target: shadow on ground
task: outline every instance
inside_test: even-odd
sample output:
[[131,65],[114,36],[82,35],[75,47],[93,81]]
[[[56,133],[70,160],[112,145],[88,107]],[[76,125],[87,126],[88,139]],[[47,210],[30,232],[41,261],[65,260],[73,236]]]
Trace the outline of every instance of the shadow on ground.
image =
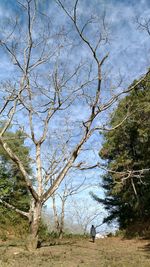
[[148,251],[146,252],[150,252],[150,243],[146,244],[143,248],[143,250]]

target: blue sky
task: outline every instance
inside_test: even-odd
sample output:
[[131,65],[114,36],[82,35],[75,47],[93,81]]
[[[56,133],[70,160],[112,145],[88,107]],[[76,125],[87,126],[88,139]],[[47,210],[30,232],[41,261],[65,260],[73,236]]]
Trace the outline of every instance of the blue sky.
[[[135,21],[135,16],[149,18],[150,16],[150,0],[130,0],[91,0],[79,0],[78,11],[80,23],[84,23],[89,16],[96,14],[97,19],[102,17],[105,12],[110,42],[99,50],[100,59],[107,52],[109,52],[109,57],[104,68],[104,72],[107,72],[108,78],[104,86],[103,83],[103,95],[104,99],[107,99],[110,89],[108,84],[114,86],[120,74],[122,75],[123,79],[122,88],[126,88],[134,79],[138,79],[141,75],[145,73],[150,64],[150,36],[145,32],[138,30]],[[73,29],[67,17],[54,1],[42,0],[44,1],[37,1],[39,4],[40,11],[47,12],[47,14],[50,18],[54,27],[60,27],[64,24],[67,30]],[[18,8],[15,0],[0,0],[0,27],[1,25],[0,39],[3,35],[3,32],[8,25],[8,19],[14,17],[19,10],[19,18],[22,22],[23,27],[25,27],[21,9]],[[86,46],[87,45],[80,45],[76,33],[72,33],[67,40],[68,42],[74,40],[78,44],[76,48],[69,49],[69,51],[64,51],[62,58],[62,60],[68,58],[69,64],[73,65],[81,59],[84,60],[90,58],[90,54]],[[15,77],[17,73],[16,66],[11,64],[11,61],[7,58],[5,53],[0,48],[0,55],[1,59],[0,64],[0,77],[1,81]],[[102,144],[102,139],[99,135],[95,135],[87,145],[94,150],[83,155],[91,164],[99,160],[98,152]],[[82,104],[76,103],[76,107],[74,110],[70,110],[70,118],[74,124],[77,119],[85,118],[87,113]],[[101,172],[98,170],[93,170],[90,172],[85,172],[87,177],[98,183]],[[87,34],[91,42],[95,42],[96,27],[92,26]],[[57,128],[60,124],[64,125],[61,117],[57,118],[57,123],[52,123],[52,128]],[[63,2],[69,7],[69,11],[74,1],[67,0]],[[87,196],[87,191],[85,194],[81,194],[80,198]],[[108,117],[107,113],[102,120],[103,121]],[[3,20],[5,23],[2,28]],[[78,174],[80,179],[81,174]],[[54,65],[55,61],[51,63]]]
[[[141,0],[137,1],[133,0],[121,0],[123,1],[115,0],[99,0],[89,1],[83,0],[79,2],[79,6],[78,10],[81,18],[91,14],[97,13],[97,17],[106,12],[106,20],[109,25],[110,38],[111,42],[107,49],[110,53],[110,59],[108,62],[109,67],[113,68],[115,73],[117,73],[119,69],[127,78],[129,82],[130,81],[145,71],[150,62],[147,56],[149,49],[149,38],[146,33],[138,31],[135,23],[134,22],[135,16],[139,16],[148,17],[150,13],[150,0]],[[53,0],[49,1],[43,0],[41,5],[44,10],[49,13],[51,17],[57,24],[61,25],[67,19],[63,13],[57,6]],[[0,18],[6,18],[15,16],[16,10],[16,1],[8,0],[0,0]],[[5,57],[2,57],[3,61],[0,65],[0,69],[1,71],[0,76],[3,76],[4,69],[3,66],[5,65],[7,70],[8,64],[5,59]],[[70,6],[74,1],[64,1]],[[104,50],[107,48],[105,46]],[[20,15],[21,18],[21,12]]]

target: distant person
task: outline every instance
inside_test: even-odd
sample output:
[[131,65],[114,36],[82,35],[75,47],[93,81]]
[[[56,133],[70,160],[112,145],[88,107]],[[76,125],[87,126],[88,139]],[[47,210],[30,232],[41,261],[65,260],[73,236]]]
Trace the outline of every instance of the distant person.
[[94,226],[95,225],[92,225],[90,231],[90,233],[93,243],[95,242],[96,230]]

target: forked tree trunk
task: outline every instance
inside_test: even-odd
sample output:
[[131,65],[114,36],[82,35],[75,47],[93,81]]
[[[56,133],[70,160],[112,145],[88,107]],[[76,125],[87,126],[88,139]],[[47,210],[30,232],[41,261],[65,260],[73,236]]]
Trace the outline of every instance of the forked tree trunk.
[[31,251],[35,250],[37,248],[38,244],[38,234],[40,225],[41,217],[42,206],[41,202],[36,201],[36,202],[34,201],[30,210],[31,214],[30,212],[30,229],[29,235],[27,239],[27,243],[26,245],[28,250]]

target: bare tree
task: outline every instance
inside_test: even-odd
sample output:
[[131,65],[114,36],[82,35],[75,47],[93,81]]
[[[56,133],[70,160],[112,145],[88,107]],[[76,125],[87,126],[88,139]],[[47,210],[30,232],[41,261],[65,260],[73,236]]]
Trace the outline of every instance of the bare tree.
[[101,221],[102,213],[102,211],[100,211],[99,207],[96,207],[90,206],[90,203],[85,199],[80,198],[77,200],[76,200],[72,198],[71,203],[72,203],[72,207],[70,212],[73,219],[73,223],[75,224],[76,223],[82,234],[87,234],[89,229],[91,225],[92,224],[96,223],[96,226]]
[[[15,210],[29,219],[30,229],[29,248],[36,248],[42,207],[49,198],[52,197],[72,167],[83,164],[79,160],[79,155],[81,155],[85,144],[95,132],[107,129],[103,119],[104,113],[113,106],[122,95],[129,92],[133,89],[146,77],[148,73],[142,76],[141,79],[132,86],[123,91],[116,91],[110,94],[106,99],[102,99],[102,82],[105,77],[103,69],[108,58],[109,54],[104,54],[103,46],[108,42],[108,38],[105,20],[103,16],[101,27],[98,27],[94,37],[91,38],[91,30],[88,35],[88,27],[94,22],[95,28],[100,22],[92,16],[80,24],[78,14],[78,0],[76,0],[71,13],[67,10],[61,1],[57,0],[57,3],[68,17],[70,21],[66,29],[60,24],[53,23],[48,15],[43,14],[39,9],[37,1],[31,0],[16,0],[18,11],[22,16],[20,20],[18,15],[15,19],[14,14],[0,38],[0,44],[1,48],[7,57],[13,68],[9,81],[4,81],[1,86],[1,92],[0,96],[1,100],[0,115],[4,125],[0,134],[0,144],[12,160],[18,167],[21,172],[32,199],[29,212],[24,212],[1,200],[0,202],[7,207]],[[27,172],[24,165],[16,154],[9,146],[4,135],[11,123],[15,129],[20,129],[24,134],[31,149],[31,162],[33,169],[33,176],[31,177]],[[64,125],[64,118],[68,116],[69,127],[72,131],[72,137],[68,136],[67,128]],[[44,153],[51,153],[51,161],[44,161]],[[66,154],[62,153],[61,141],[67,149]],[[85,61],[83,63],[82,53],[83,49],[86,49]],[[82,106],[82,114],[74,112],[80,106]],[[127,111],[127,116],[117,125],[113,128],[119,127],[128,115]],[[60,132],[63,132],[63,140],[58,138]],[[76,43],[76,39],[83,44]],[[33,179],[37,183],[32,183]],[[74,51],[75,56],[71,55]]]
[[150,35],[150,18],[146,18],[137,16],[135,19],[135,21],[139,30],[145,31],[149,34],[147,35]]
[[[74,184],[73,181],[72,177],[65,179],[63,187],[60,192],[57,192],[52,195],[53,208],[54,220],[55,225],[55,229],[58,233],[60,238],[62,238],[64,232],[65,220],[65,213],[66,203],[69,199],[71,196],[76,195],[82,192],[90,186],[88,185],[86,185],[85,182],[86,178],[79,182],[81,183]],[[58,203],[60,199],[60,207],[58,207]],[[58,211],[59,209],[60,211],[60,212]],[[56,201],[57,199],[57,203]]]

